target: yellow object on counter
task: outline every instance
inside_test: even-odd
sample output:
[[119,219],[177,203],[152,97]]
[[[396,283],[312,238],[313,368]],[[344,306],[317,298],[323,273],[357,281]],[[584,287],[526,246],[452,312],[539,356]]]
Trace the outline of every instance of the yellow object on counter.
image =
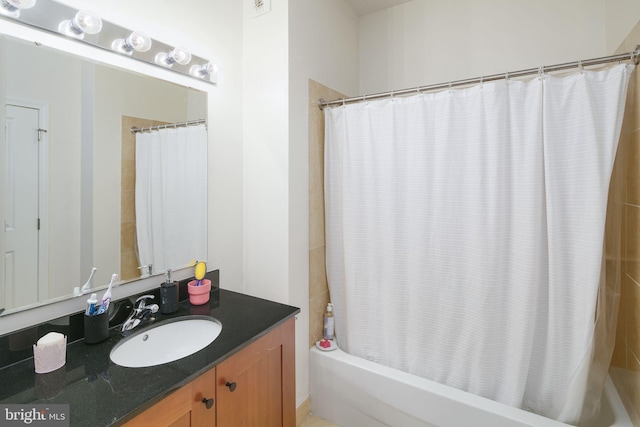
[[195,266],[195,272],[194,277],[195,275],[196,280],[201,280],[204,278],[206,271],[206,263],[202,261],[198,261]]

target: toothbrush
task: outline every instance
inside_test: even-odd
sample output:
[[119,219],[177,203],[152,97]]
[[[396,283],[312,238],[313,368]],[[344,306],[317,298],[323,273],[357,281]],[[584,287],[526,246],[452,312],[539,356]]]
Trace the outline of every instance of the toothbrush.
[[201,282],[206,272],[206,266],[205,262],[201,261],[197,261],[195,267],[195,274],[194,274],[197,281],[196,287],[197,286],[201,286]]
[[83,295],[89,291],[92,288],[93,284],[93,280],[95,273],[97,270],[96,266],[95,268],[94,266],[91,271],[90,275],[86,283],[82,286],[81,290],[80,290]]
[[108,288],[103,297],[99,308],[97,314],[101,314],[107,311],[112,297],[111,291],[114,283],[119,278],[118,274],[113,274],[110,282]]

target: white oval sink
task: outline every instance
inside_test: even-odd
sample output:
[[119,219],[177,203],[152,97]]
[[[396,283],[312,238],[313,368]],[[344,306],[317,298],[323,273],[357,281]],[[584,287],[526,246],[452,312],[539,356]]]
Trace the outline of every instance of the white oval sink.
[[206,347],[218,337],[222,329],[221,323],[215,319],[206,317],[190,318],[183,319],[171,319],[146,330],[144,330],[121,341],[113,348],[110,354],[110,358],[115,364],[125,367],[150,367],[174,361],[190,355]]

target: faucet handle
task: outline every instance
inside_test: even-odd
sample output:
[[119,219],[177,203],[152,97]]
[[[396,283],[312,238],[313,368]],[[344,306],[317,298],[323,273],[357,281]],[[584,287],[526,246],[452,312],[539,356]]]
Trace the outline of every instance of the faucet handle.
[[147,299],[153,299],[156,297],[153,295],[143,295],[136,299],[135,304],[136,308],[140,310],[141,310],[145,307]]

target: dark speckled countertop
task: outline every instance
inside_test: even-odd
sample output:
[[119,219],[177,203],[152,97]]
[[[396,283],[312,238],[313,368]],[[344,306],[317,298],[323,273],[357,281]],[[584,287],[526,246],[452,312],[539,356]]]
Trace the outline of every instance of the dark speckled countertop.
[[[114,345],[124,338],[116,328],[110,330],[109,338],[104,342],[89,346],[82,340],[67,345],[66,365],[56,371],[46,374],[35,374],[33,359],[29,358],[0,369],[0,402],[16,404],[70,404],[70,423],[72,427],[87,426],[91,427],[117,425],[124,423],[154,404],[174,390],[186,384],[278,326],[299,312],[297,308],[225,290],[214,290],[209,305],[191,306],[188,301],[181,302],[179,311],[170,315],[158,314],[154,323],[171,318],[194,315],[209,315],[219,320],[223,327],[218,338],[203,350],[173,362],[148,368],[127,368],[116,365],[109,360],[109,354]],[[139,331],[153,325],[143,325]]]

